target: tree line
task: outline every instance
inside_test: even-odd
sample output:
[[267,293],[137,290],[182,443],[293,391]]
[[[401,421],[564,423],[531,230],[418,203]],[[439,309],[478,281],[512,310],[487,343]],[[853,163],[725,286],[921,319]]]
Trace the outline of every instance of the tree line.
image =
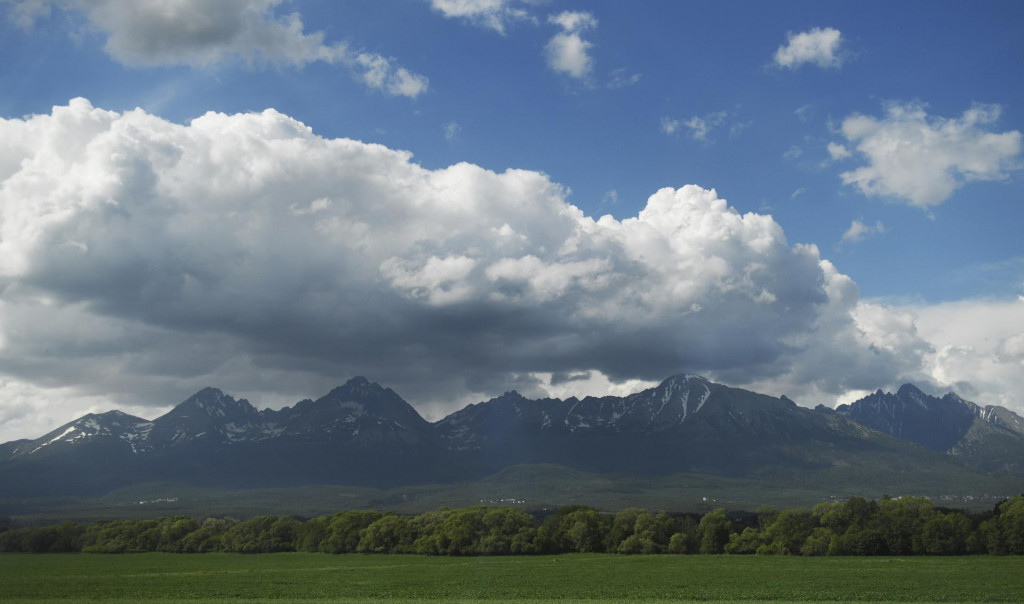
[[414,516],[359,510],[302,520],[291,516],[261,516],[245,520],[212,517],[200,521],[183,515],[153,520],[102,521],[86,524],[72,522],[7,530],[0,527],[0,552],[71,552],[104,553],[155,552],[194,553],[217,552],[257,553],[288,552],[359,553],[409,553],[433,555],[514,555],[601,552],[626,554],[748,554],[822,556],[827,555],[905,555],[1024,554],[1024,494],[997,504],[992,511],[975,514],[939,507],[926,498],[906,497],[871,501],[861,498],[819,504],[810,509],[759,508],[756,513],[728,512],[720,507],[706,514],[671,515],[632,507],[612,515],[581,505],[565,506],[543,519],[512,507],[486,506],[438,510]]

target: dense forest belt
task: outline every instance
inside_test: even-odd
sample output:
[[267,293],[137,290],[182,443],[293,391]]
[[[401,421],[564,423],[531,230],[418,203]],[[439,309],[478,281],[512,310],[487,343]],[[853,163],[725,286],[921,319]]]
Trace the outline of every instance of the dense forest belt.
[[368,511],[349,511],[303,520],[288,516],[261,516],[239,522],[231,518],[193,519],[182,515],[156,520],[73,523],[0,531],[0,552],[42,553],[75,552],[98,553],[159,552],[176,553],[264,553],[283,552],[370,553],[478,556],[584,553],[653,554],[769,554],[815,556],[907,556],[911,555],[1024,554],[1024,495],[998,504],[991,512],[974,514],[937,507],[925,498],[888,498],[874,502],[860,498],[820,504],[811,509],[760,508],[756,513],[731,513],[719,508],[702,516],[659,513],[633,508],[610,515],[584,506],[566,506],[543,519],[511,507],[481,506],[458,509],[443,509],[414,516]]
[[768,556],[615,556],[595,554],[548,556],[465,557],[327,555],[294,553],[253,556],[222,554],[187,556],[160,553],[129,556],[53,555],[8,554],[0,557],[0,602],[74,601],[153,602],[183,601],[214,602],[277,602],[286,601],[345,602],[531,602],[570,602],[801,601],[999,602],[1019,601],[1024,585],[1019,559],[1012,557],[853,557],[809,558]]

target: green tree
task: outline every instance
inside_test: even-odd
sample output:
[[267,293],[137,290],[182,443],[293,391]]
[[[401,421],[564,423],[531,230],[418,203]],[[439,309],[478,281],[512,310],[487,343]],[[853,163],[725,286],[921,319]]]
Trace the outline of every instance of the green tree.
[[968,545],[968,540],[971,534],[971,523],[964,515],[958,512],[950,512],[944,514],[938,513],[932,514],[922,527],[920,536],[923,552],[930,555],[961,555],[967,553]]
[[758,520],[759,529],[762,531],[772,524],[778,516],[780,512],[776,507],[768,505],[763,505],[758,508],[756,512]]
[[877,529],[869,528],[863,528],[858,525],[854,525],[837,538],[832,540],[827,555],[847,555],[866,556],[885,555],[887,552],[885,538]]
[[478,549],[479,553],[489,555],[505,555],[515,553],[524,553],[531,546],[536,529],[536,522],[532,516],[520,510],[508,507],[488,507],[482,509],[483,516],[482,523],[482,532]]
[[707,514],[702,518],[698,527],[698,533],[700,537],[700,554],[719,554],[724,553],[725,547],[729,542],[732,531],[732,524],[724,508],[717,508]]
[[416,553],[432,555],[444,554],[448,546],[443,541],[440,534],[440,529],[446,518],[454,511],[445,507],[436,511],[427,512],[413,518],[410,522],[410,529],[414,536],[414,542],[411,549]]
[[1020,495],[1000,504],[998,509],[999,513],[995,518],[999,527],[1002,542],[1007,554],[1018,555],[1024,554],[1024,495]]
[[611,552],[616,552],[623,541],[635,533],[637,518],[642,514],[647,514],[646,510],[638,508],[628,508],[618,512],[615,516],[609,529],[605,541],[605,550]]
[[325,537],[321,542],[320,549],[326,553],[351,553],[356,551],[362,537],[362,532],[371,524],[383,516],[379,511],[353,510],[336,514],[330,518],[327,528]]
[[924,553],[921,538],[923,527],[935,512],[933,504],[925,497],[902,497],[885,499],[880,503],[878,513],[872,524],[884,535],[888,554],[903,556]]
[[204,553],[224,551],[223,537],[228,530],[238,522],[232,518],[206,518],[198,528],[181,539],[181,551],[185,553]]
[[191,518],[186,516],[175,516],[161,521],[159,526],[160,534],[156,549],[157,551],[175,553],[179,553],[183,552],[183,540],[192,532],[197,530],[201,527],[198,522]]
[[832,542],[836,537],[834,533],[831,529],[824,527],[816,527],[806,539],[800,549],[800,554],[804,556],[822,556],[827,555]]
[[538,529],[536,535],[536,544],[538,552],[547,553],[559,553],[575,551],[577,546],[569,532],[577,520],[587,516],[586,512],[582,515],[573,515],[582,510],[589,510],[593,509],[580,505],[573,505],[560,508],[552,515],[545,519],[543,523]]
[[648,550],[653,549],[657,552],[648,551],[647,553],[661,553],[668,545],[671,537],[679,528],[675,519],[664,512],[659,512],[656,516],[646,512],[638,515],[634,528],[634,533],[650,544]]
[[852,523],[852,519],[850,511],[844,503],[838,502],[827,502],[816,505],[812,510],[812,516],[814,516],[818,525],[822,527],[830,529],[834,534],[841,534],[845,532]]
[[298,522],[293,518],[268,515],[253,518],[233,525],[224,535],[222,539],[225,551],[240,553],[268,553],[290,551],[295,551],[295,538]]
[[683,532],[677,532],[670,537],[669,545],[666,551],[670,554],[685,554],[690,553],[692,547],[690,541],[689,536]]
[[301,524],[296,537],[296,550],[306,552],[319,552],[322,544],[326,539],[328,534],[330,519],[328,516],[320,516],[312,518]]
[[810,511],[797,509],[798,510],[788,510],[778,513],[772,521],[764,530],[763,537],[765,544],[763,552],[759,547],[758,553],[776,553],[788,555],[799,555],[802,546],[818,523]]
[[386,514],[371,524],[363,531],[361,540],[355,550],[361,553],[401,553],[411,548],[414,541],[409,517],[393,514]]
[[747,527],[740,533],[732,533],[728,543],[725,548],[725,553],[734,554],[755,554],[765,543],[764,539],[759,529],[752,527]]

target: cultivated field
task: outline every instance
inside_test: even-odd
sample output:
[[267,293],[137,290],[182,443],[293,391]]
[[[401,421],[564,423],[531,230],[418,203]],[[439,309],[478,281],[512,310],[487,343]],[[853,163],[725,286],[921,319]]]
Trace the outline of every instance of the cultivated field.
[[767,601],[894,601],[921,602],[1020,601],[1024,596],[1024,560],[1018,557],[884,558],[802,558],[767,556],[632,556],[581,554],[559,556],[454,558],[417,556],[293,554],[240,555],[234,554],[40,555],[0,554],[0,601],[167,601],[480,602],[669,602],[698,600]]

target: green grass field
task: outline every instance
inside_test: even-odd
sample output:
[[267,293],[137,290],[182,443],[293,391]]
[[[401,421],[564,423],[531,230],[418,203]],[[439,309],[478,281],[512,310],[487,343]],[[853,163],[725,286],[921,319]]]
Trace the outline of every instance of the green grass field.
[[1024,560],[1015,557],[903,558],[813,558],[713,556],[626,556],[582,554],[548,557],[445,558],[418,556],[293,554],[243,555],[224,554],[50,555],[0,554],[0,602],[76,601],[160,601],[487,602],[664,602],[687,601],[844,601],[973,602],[1021,601],[1024,596]]

